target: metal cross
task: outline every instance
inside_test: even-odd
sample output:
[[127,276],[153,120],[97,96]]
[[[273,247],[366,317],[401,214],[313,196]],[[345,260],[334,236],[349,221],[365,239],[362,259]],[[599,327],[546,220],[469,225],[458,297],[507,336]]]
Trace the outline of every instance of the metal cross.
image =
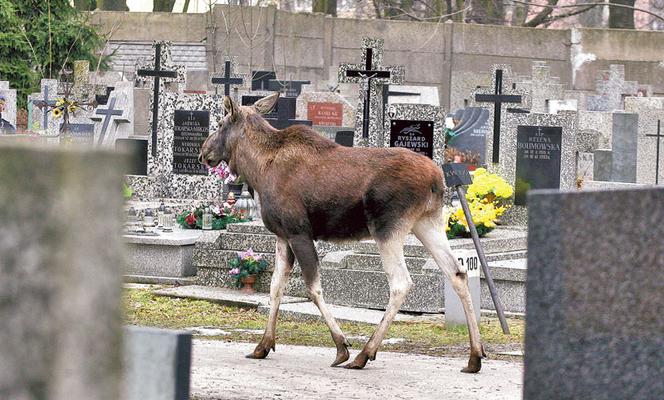
[[55,100],[49,100],[49,86],[45,84],[44,89],[44,99],[38,99],[32,100],[32,103],[38,107],[43,110],[43,129],[48,131],[48,115],[50,111],[47,107],[51,107],[55,106]]
[[[297,124],[312,126],[312,122],[308,120],[296,120],[293,115],[288,112],[295,109],[294,102],[296,98],[290,97],[278,98],[277,109],[277,118],[266,118],[266,120],[270,125],[276,129],[281,130]],[[286,104],[291,101],[291,105],[290,107]]]
[[658,184],[659,170],[660,148],[660,140],[664,135],[661,135],[660,124],[661,126],[661,122],[659,119],[657,122],[657,134],[647,134],[644,136],[651,137],[656,137],[657,139],[656,150],[656,169],[655,182],[656,186]]
[[220,84],[224,85],[224,94],[229,97],[230,91],[231,85],[244,85],[244,77],[231,77],[231,70],[232,62],[227,60],[224,65],[224,77],[213,77],[211,81],[213,85],[214,84]]
[[365,92],[363,111],[363,138],[369,138],[369,121],[370,117],[369,112],[371,85],[371,80],[374,78],[391,78],[391,72],[384,70],[376,70],[372,69],[373,48],[365,48],[366,53],[365,68],[364,70],[354,70],[352,69],[346,70],[346,77],[358,77],[364,79],[364,83],[363,88]]
[[104,117],[101,130],[100,132],[100,136],[98,141],[98,145],[102,145],[104,137],[108,128],[109,123],[113,115],[114,116],[122,116],[123,110],[114,110],[116,100],[115,96],[109,100],[108,108],[104,109],[100,109],[98,108],[95,112],[96,115],[103,115]]
[[497,69],[495,72],[495,83],[494,94],[476,94],[475,100],[478,102],[489,102],[494,103],[494,117],[493,138],[492,161],[494,163],[499,163],[500,129],[501,115],[502,103],[521,103],[522,99],[521,95],[503,95],[502,92],[503,70]]
[[151,142],[152,146],[151,154],[154,158],[156,155],[157,133],[157,129],[159,102],[160,78],[177,78],[177,72],[175,71],[161,70],[161,43],[156,43],[155,48],[154,69],[140,69],[137,71],[137,75],[142,76],[149,76],[154,78],[153,93],[152,128]]

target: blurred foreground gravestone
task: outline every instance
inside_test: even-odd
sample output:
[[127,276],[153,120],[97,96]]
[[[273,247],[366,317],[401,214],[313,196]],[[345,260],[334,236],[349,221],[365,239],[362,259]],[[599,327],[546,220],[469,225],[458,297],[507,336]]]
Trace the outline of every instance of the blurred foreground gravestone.
[[664,225],[657,222],[664,220],[664,189],[645,188],[641,189],[586,192],[533,191],[528,198],[529,212],[527,303],[524,400],[544,399],[664,399],[664,312]]
[[105,152],[76,150],[49,149],[3,142],[0,148],[0,280],[0,399],[47,399],[51,400],[82,399],[116,400],[120,398],[122,321],[121,316],[121,279],[123,267],[123,250],[120,238],[122,207],[122,157]]

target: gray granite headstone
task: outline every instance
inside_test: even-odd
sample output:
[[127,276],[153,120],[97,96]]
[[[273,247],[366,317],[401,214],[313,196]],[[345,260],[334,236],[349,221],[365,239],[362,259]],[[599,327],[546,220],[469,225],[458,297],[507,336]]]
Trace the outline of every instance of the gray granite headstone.
[[133,128],[130,123],[133,112],[133,85],[129,82],[118,82],[114,90],[110,93],[106,105],[100,105],[95,109],[91,119],[97,122],[95,125],[94,144],[96,146],[115,148],[116,139],[127,138],[133,134]]
[[[664,225],[652,222],[664,220],[664,189],[647,188],[627,190],[573,192],[537,191],[529,195],[528,274],[527,279],[524,400],[577,399],[621,399],[640,400],[664,398],[664,295]],[[620,225],[616,221],[629,221]]]
[[613,113],[612,144],[612,158],[611,181],[630,183],[636,183],[637,150],[638,132],[638,125],[639,115],[634,113],[617,112]]
[[554,113],[551,105],[551,101],[564,99],[564,89],[558,77],[551,76],[551,68],[546,62],[540,61],[534,61],[531,72],[531,76],[525,81],[518,82],[517,85],[525,87],[524,102],[524,107],[528,107],[531,112],[540,113]]
[[593,152],[593,180],[598,181],[611,181],[612,161],[612,151],[609,149],[598,149]]
[[587,97],[587,109],[591,111],[609,111],[624,110],[624,105],[623,100],[625,96],[637,96],[639,88],[638,82],[632,81],[625,81],[625,69],[624,65],[611,64],[609,70],[600,71],[599,75],[596,81],[596,89],[597,95]]
[[125,367],[124,394],[123,399],[130,400],[189,400],[192,336],[190,332],[131,326],[125,329],[124,360]]
[[123,262],[123,245],[120,237],[122,208],[121,182],[124,159],[118,155],[96,151],[30,147],[2,144],[0,150],[0,244],[0,318],[3,322],[0,331],[0,396],[4,399],[47,399],[51,400],[84,399],[115,400],[120,399],[122,325],[121,314],[121,293]]
[[39,131],[44,134],[51,136],[59,135],[59,131],[63,118],[54,118],[50,111],[55,104],[58,94],[58,81],[54,79],[41,79],[41,89],[40,93],[30,95],[29,102],[29,106],[31,110],[28,128],[34,131]]
[[[664,134],[664,97],[629,97],[625,99],[625,111],[638,114],[638,128],[636,170],[636,183],[654,184],[656,181],[655,177],[656,173],[657,155],[657,138],[648,135],[656,135],[657,131],[658,121],[661,121],[660,134]],[[658,183],[664,183],[664,141],[660,145],[659,163],[660,167]]]
[[9,81],[0,81],[0,102],[2,102],[2,108],[0,111],[0,134],[7,133],[16,133],[16,89],[9,89]]

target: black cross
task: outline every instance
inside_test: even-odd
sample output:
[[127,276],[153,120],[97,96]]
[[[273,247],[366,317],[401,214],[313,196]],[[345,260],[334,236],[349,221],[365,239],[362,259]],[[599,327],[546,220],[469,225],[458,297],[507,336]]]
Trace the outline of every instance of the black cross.
[[123,114],[123,110],[113,110],[116,102],[116,98],[114,97],[109,100],[108,109],[100,109],[98,108],[95,112],[96,115],[104,115],[103,122],[98,143],[98,145],[102,145],[105,134],[112,116],[120,116]]
[[32,100],[32,103],[42,109],[43,113],[43,129],[48,131],[48,115],[50,110],[47,108],[50,106],[55,106],[55,100],[49,100],[49,86],[45,84],[44,89],[44,95],[43,99],[38,99]]
[[661,135],[660,126],[661,121],[659,120],[658,119],[657,126],[657,134],[647,134],[644,136],[651,137],[656,137],[657,139],[656,150],[656,171],[655,182],[656,186],[658,184],[659,170],[660,147],[660,140],[664,135]]
[[390,71],[378,70],[373,70],[372,68],[373,48],[365,48],[366,53],[365,70],[356,70],[350,69],[345,71],[347,77],[357,77],[365,79],[365,94],[363,110],[363,138],[369,138],[369,111],[371,84],[371,80],[374,78],[388,78],[392,77]]
[[499,160],[500,128],[502,103],[521,103],[522,99],[520,95],[503,95],[502,90],[503,70],[499,69],[495,71],[495,85],[494,94],[476,94],[475,100],[478,102],[490,102],[494,103],[494,120],[493,139],[492,162],[497,164]]
[[308,80],[296,80],[282,81],[275,79],[270,79],[268,82],[268,89],[272,91],[280,91],[285,88],[285,96],[290,97],[298,97],[302,90],[302,85],[312,83]]
[[289,107],[287,103],[295,100],[295,98],[279,98],[277,105],[277,118],[266,118],[266,120],[273,128],[281,130],[287,128],[291,126],[300,124],[310,126],[312,125],[312,121],[306,120],[299,120],[295,119],[293,114],[290,110],[295,110],[294,103]]
[[225,61],[225,69],[223,77],[213,77],[211,81],[213,85],[214,84],[224,84],[224,94],[229,97],[230,93],[230,89],[231,85],[244,85],[244,78],[240,78],[236,77],[232,78],[231,75],[231,65],[232,65],[231,61]]
[[155,46],[154,70],[144,69],[140,69],[137,71],[137,75],[142,76],[149,76],[154,77],[153,98],[152,129],[151,144],[152,142],[152,156],[156,157],[158,110],[160,82],[160,78],[177,78],[177,72],[173,71],[161,70],[161,43],[156,43]]

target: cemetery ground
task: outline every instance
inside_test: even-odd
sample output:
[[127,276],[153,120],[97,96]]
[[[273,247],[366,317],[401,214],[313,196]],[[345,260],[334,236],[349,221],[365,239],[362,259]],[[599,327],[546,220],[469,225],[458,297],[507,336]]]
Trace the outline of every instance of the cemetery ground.
[[[159,296],[153,292],[163,286],[150,285],[126,288],[124,292],[125,322],[129,324],[174,329],[193,329],[195,337],[232,342],[256,343],[261,339],[268,316],[253,309],[217,304],[202,300],[182,299]],[[468,356],[468,331],[464,325],[447,330],[443,324],[443,317],[439,314],[412,314],[412,320],[396,322],[391,326],[381,351],[386,351],[438,356],[460,357],[460,362]],[[280,315],[277,327],[277,352],[280,345],[320,346],[334,348],[327,326],[321,321],[306,320],[288,315]],[[525,321],[515,318],[509,319],[511,335],[503,335],[497,318],[483,317],[480,326],[483,342],[492,359],[518,361],[522,358],[503,353],[522,352]],[[375,329],[373,324],[355,322],[341,322],[341,327],[358,351]]]

